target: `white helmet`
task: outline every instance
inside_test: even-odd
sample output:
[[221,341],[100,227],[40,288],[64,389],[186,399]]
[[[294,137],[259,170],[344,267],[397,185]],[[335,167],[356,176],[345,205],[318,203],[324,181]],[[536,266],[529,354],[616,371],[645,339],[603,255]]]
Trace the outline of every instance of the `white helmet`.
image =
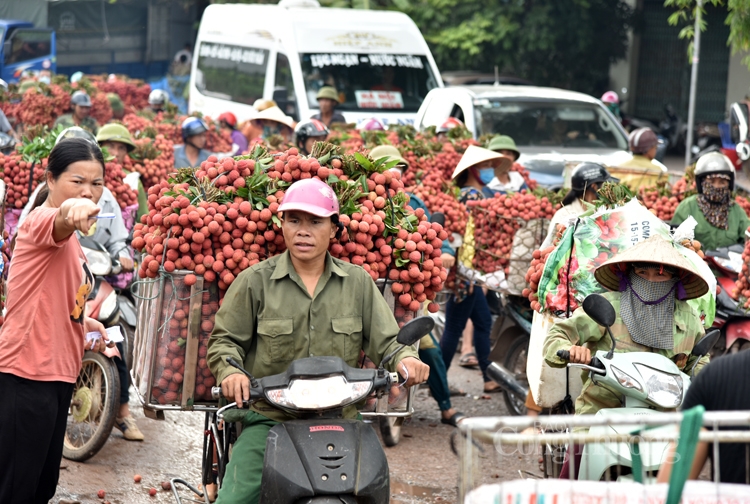
[[699,193],[702,193],[702,182],[707,176],[722,174],[729,176],[730,180],[730,190],[733,191],[735,184],[735,169],[730,159],[724,155],[718,152],[710,152],[703,155],[697,160],[695,170],[696,187]]
[[165,91],[158,89],[152,91],[149,95],[148,101],[149,105],[164,105],[169,102],[168,94]]

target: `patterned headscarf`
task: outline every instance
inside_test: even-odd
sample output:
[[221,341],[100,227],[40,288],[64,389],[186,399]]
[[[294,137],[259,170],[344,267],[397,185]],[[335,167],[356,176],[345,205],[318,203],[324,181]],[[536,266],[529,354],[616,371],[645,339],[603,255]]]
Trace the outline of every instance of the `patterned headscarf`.
[[728,214],[732,204],[731,197],[731,190],[729,187],[723,188],[715,188],[709,181],[713,178],[723,178],[731,180],[730,176],[723,174],[715,174],[704,178],[701,184],[702,194],[698,195],[697,200],[698,206],[708,222],[714,227],[725,230],[728,228]]
[[637,275],[634,270],[630,269],[625,281],[626,286],[621,295],[621,317],[627,328],[633,341],[644,346],[659,349],[669,349],[674,348],[674,323],[675,293],[678,282],[678,277],[662,282],[652,282]]

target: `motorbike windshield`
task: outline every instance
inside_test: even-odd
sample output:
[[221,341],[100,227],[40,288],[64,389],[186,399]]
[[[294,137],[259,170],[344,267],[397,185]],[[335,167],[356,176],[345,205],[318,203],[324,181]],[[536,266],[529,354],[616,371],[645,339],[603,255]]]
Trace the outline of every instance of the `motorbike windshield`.
[[324,86],[334,86],[339,94],[338,111],[394,111],[417,112],[427,92],[438,86],[426,56],[397,54],[305,53],[300,55],[308,106],[312,109],[318,109],[317,96],[318,90]]
[[478,136],[489,134],[511,134],[518,147],[544,147],[552,150],[572,148],[629,150],[626,136],[601,106],[590,103],[571,101],[556,101],[546,100],[532,101],[516,99],[489,99],[484,98],[475,100],[475,109],[477,116]]

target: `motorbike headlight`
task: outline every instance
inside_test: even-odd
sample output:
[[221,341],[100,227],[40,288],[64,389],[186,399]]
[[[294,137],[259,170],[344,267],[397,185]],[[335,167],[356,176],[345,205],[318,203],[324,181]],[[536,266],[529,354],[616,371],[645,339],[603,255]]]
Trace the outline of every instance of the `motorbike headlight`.
[[610,366],[610,368],[620,385],[626,388],[631,388],[642,392],[643,390],[641,384],[634,378],[628,374],[614,366]]
[[676,408],[681,404],[683,395],[683,385],[682,378],[677,375],[662,372],[644,365],[638,364],[633,364],[640,374],[645,382],[646,386],[647,397],[656,404],[666,409]]
[[118,304],[117,295],[114,290],[108,294],[104,301],[103,301],[99,311],[99,319],[107,321],[116,309]]
[[372,383],[368,381],[349,382],[341,375],[319,379],[293,379],[287,388],[275,389],[266,391],[266,398],[272,403],[283,408],[299,410],[316,410],[348,405],[356,402],[368,395],[372,387]]
[[714,257],[714,261],[721,267],[735,273],[740,273],[743,263],[741,254],[734,252],[728,252],[728,258]]
[[109,255],[101,251],[84,248],[84,253],[88,262],[88,266],[92,274],[96,276],[102,276],[107,275],[111,272],[112,266]]

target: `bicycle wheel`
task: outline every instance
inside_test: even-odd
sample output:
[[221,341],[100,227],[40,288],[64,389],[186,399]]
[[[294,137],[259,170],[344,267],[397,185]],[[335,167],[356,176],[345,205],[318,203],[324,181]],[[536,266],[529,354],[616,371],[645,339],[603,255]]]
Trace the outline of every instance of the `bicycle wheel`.
[[379,424],[381,435],[386,446],[391,447],[397,445],[400,440],[401,430],[403,423],[403,417],[392,417],[380,416],[379,419]]
[[119,407],[120,387],[118,375],[114,362],[100,353],[86,351],[83,358],[82,367],[75,385],[68,415],[68,421],[64,441],[63,456],[68,459],[78,461],[85,461],[97,453],[105,443],[111,433]]
[[[515,377],[520,383],[528,387],[528,381],[526,375],[526,367],[528,348],[530,339],[529,336],[522,336],[515,339],[511,344],[505,358],[504,365]],[[511,414],[519,416],[523,416],[527,414],[527,409],[525,405],[526,397],[520,397],[506,390],[503,391],[506,406]]]

